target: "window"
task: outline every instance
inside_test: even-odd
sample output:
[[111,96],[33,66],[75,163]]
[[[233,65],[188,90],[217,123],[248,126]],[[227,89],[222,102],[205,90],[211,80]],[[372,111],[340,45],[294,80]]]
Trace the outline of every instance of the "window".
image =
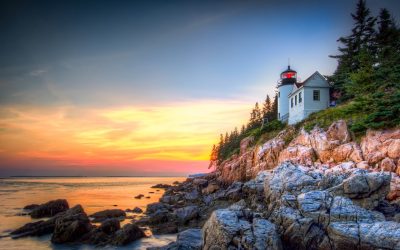
[[299,92],[299,103],[303,102],[302,101],[302,92]]
[[295,105],[297,105],[297,94],[295,97]]
[[313,100],[315,101],[319,101],[320,99],[320,90],[313,90]]
[[278,117],[280,120],[280,113],[278,113]]
[[278,92],[278,98],[280,98],[280,92]]
[[291,107],[293,107],[293,98],[291,98]]

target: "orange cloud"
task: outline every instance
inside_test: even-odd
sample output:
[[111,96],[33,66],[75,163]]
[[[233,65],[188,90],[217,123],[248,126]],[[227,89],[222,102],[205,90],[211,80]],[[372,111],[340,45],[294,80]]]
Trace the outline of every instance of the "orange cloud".
[[33,159],[56,163],[61,166],[75,165],[96,166],[109,164],[110,169],[117,165],[126,168],[132,167],[133,171],[141,171],[134,167],[140,162],[155,163],[154,168],[162,168],[157,162],[184,162],[201,162],[204,166],[204,172],[207,168],[207,162],[212,144],[217,142],[218,134],[232,130],[234,125],[240,126],[248,117],[249,105],[243,102],[230,102],[215,100],[180,102],[150,107],[130,106],[107,108],[80,108],[72,106],[54,107],[28,107],[16,106],[0,107],[0,157],[8,160],[8,167],[14,161]]

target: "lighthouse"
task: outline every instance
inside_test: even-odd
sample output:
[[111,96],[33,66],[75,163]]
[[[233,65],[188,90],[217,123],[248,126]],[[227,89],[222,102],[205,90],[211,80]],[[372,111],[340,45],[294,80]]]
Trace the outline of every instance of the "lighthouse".
[[283,71],[280,76],[280,80],[277,87],[278,91],[278,120],[285,122],[288,120],[289,116],[289,95],[292,91],[293,89],[293,85],[296,84],[297,80],[297,72],[291,69],[289,64],[287,70]]

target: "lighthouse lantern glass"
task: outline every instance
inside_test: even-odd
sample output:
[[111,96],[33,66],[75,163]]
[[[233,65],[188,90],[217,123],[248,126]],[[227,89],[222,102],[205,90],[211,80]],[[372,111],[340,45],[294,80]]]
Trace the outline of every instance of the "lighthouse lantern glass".
[[296,73],[294,72],[286,72],[282,74],[282,78],[285,79],[296,78]]

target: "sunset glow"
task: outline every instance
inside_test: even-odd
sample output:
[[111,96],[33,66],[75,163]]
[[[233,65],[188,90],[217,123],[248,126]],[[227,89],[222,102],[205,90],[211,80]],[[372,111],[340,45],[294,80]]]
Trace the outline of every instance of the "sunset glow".
[[[79,168],[102,168],[98,166],[107,166],[112,169],[123,170],[124,173],[158,173],[166,175],[172,175],[187,172],[206,171],[207,162],[209,158],[210,145],[217,142],[218,134],[230,129],[234,123],[239,126],[247,119],[249,107],[248,103],[209,100],[205,101],[173,103],[161,106],[151,106],[141,107],[129,106],[99,109],[91,108],[78,108],[71,106],[49,108],[15,107],[2,107],[0,113],[0,121],[1,127],[0,140],[8,143],[0,144],[0,156],[3,161],[14,164],[23,169],[24,163],[35,162],[51,170],[63,166],[69,166],[73,174]],[[152,165],[161,163],[165,168],[152,169]],[[109,171],[100,171],[99,174],[107,174]]]
[[[323,75],[332,75],[337,65],[336,59],[327,56],[337,54],[337,38],[347,33],[353,20],[346,10],[353,8],[353,1],[307,1],[301,4],[290,1],[141,1],[45,1],[4,1],[0,2],[1,32],[0,61],[0,177],[20,175],[80,175],[97,176],[186,175],[208,171],[208,160],[213,144],[218,143],[220,134],[228,133],[248,122],[256,101],[261,107],[268,94],[273,100],[280,75],[287,67],[288,59],[297,72],[295,76],[300,82],[317,70]],[[371,1],[371,11],[375,14],[383,7],[398,9],[398,1]]]

